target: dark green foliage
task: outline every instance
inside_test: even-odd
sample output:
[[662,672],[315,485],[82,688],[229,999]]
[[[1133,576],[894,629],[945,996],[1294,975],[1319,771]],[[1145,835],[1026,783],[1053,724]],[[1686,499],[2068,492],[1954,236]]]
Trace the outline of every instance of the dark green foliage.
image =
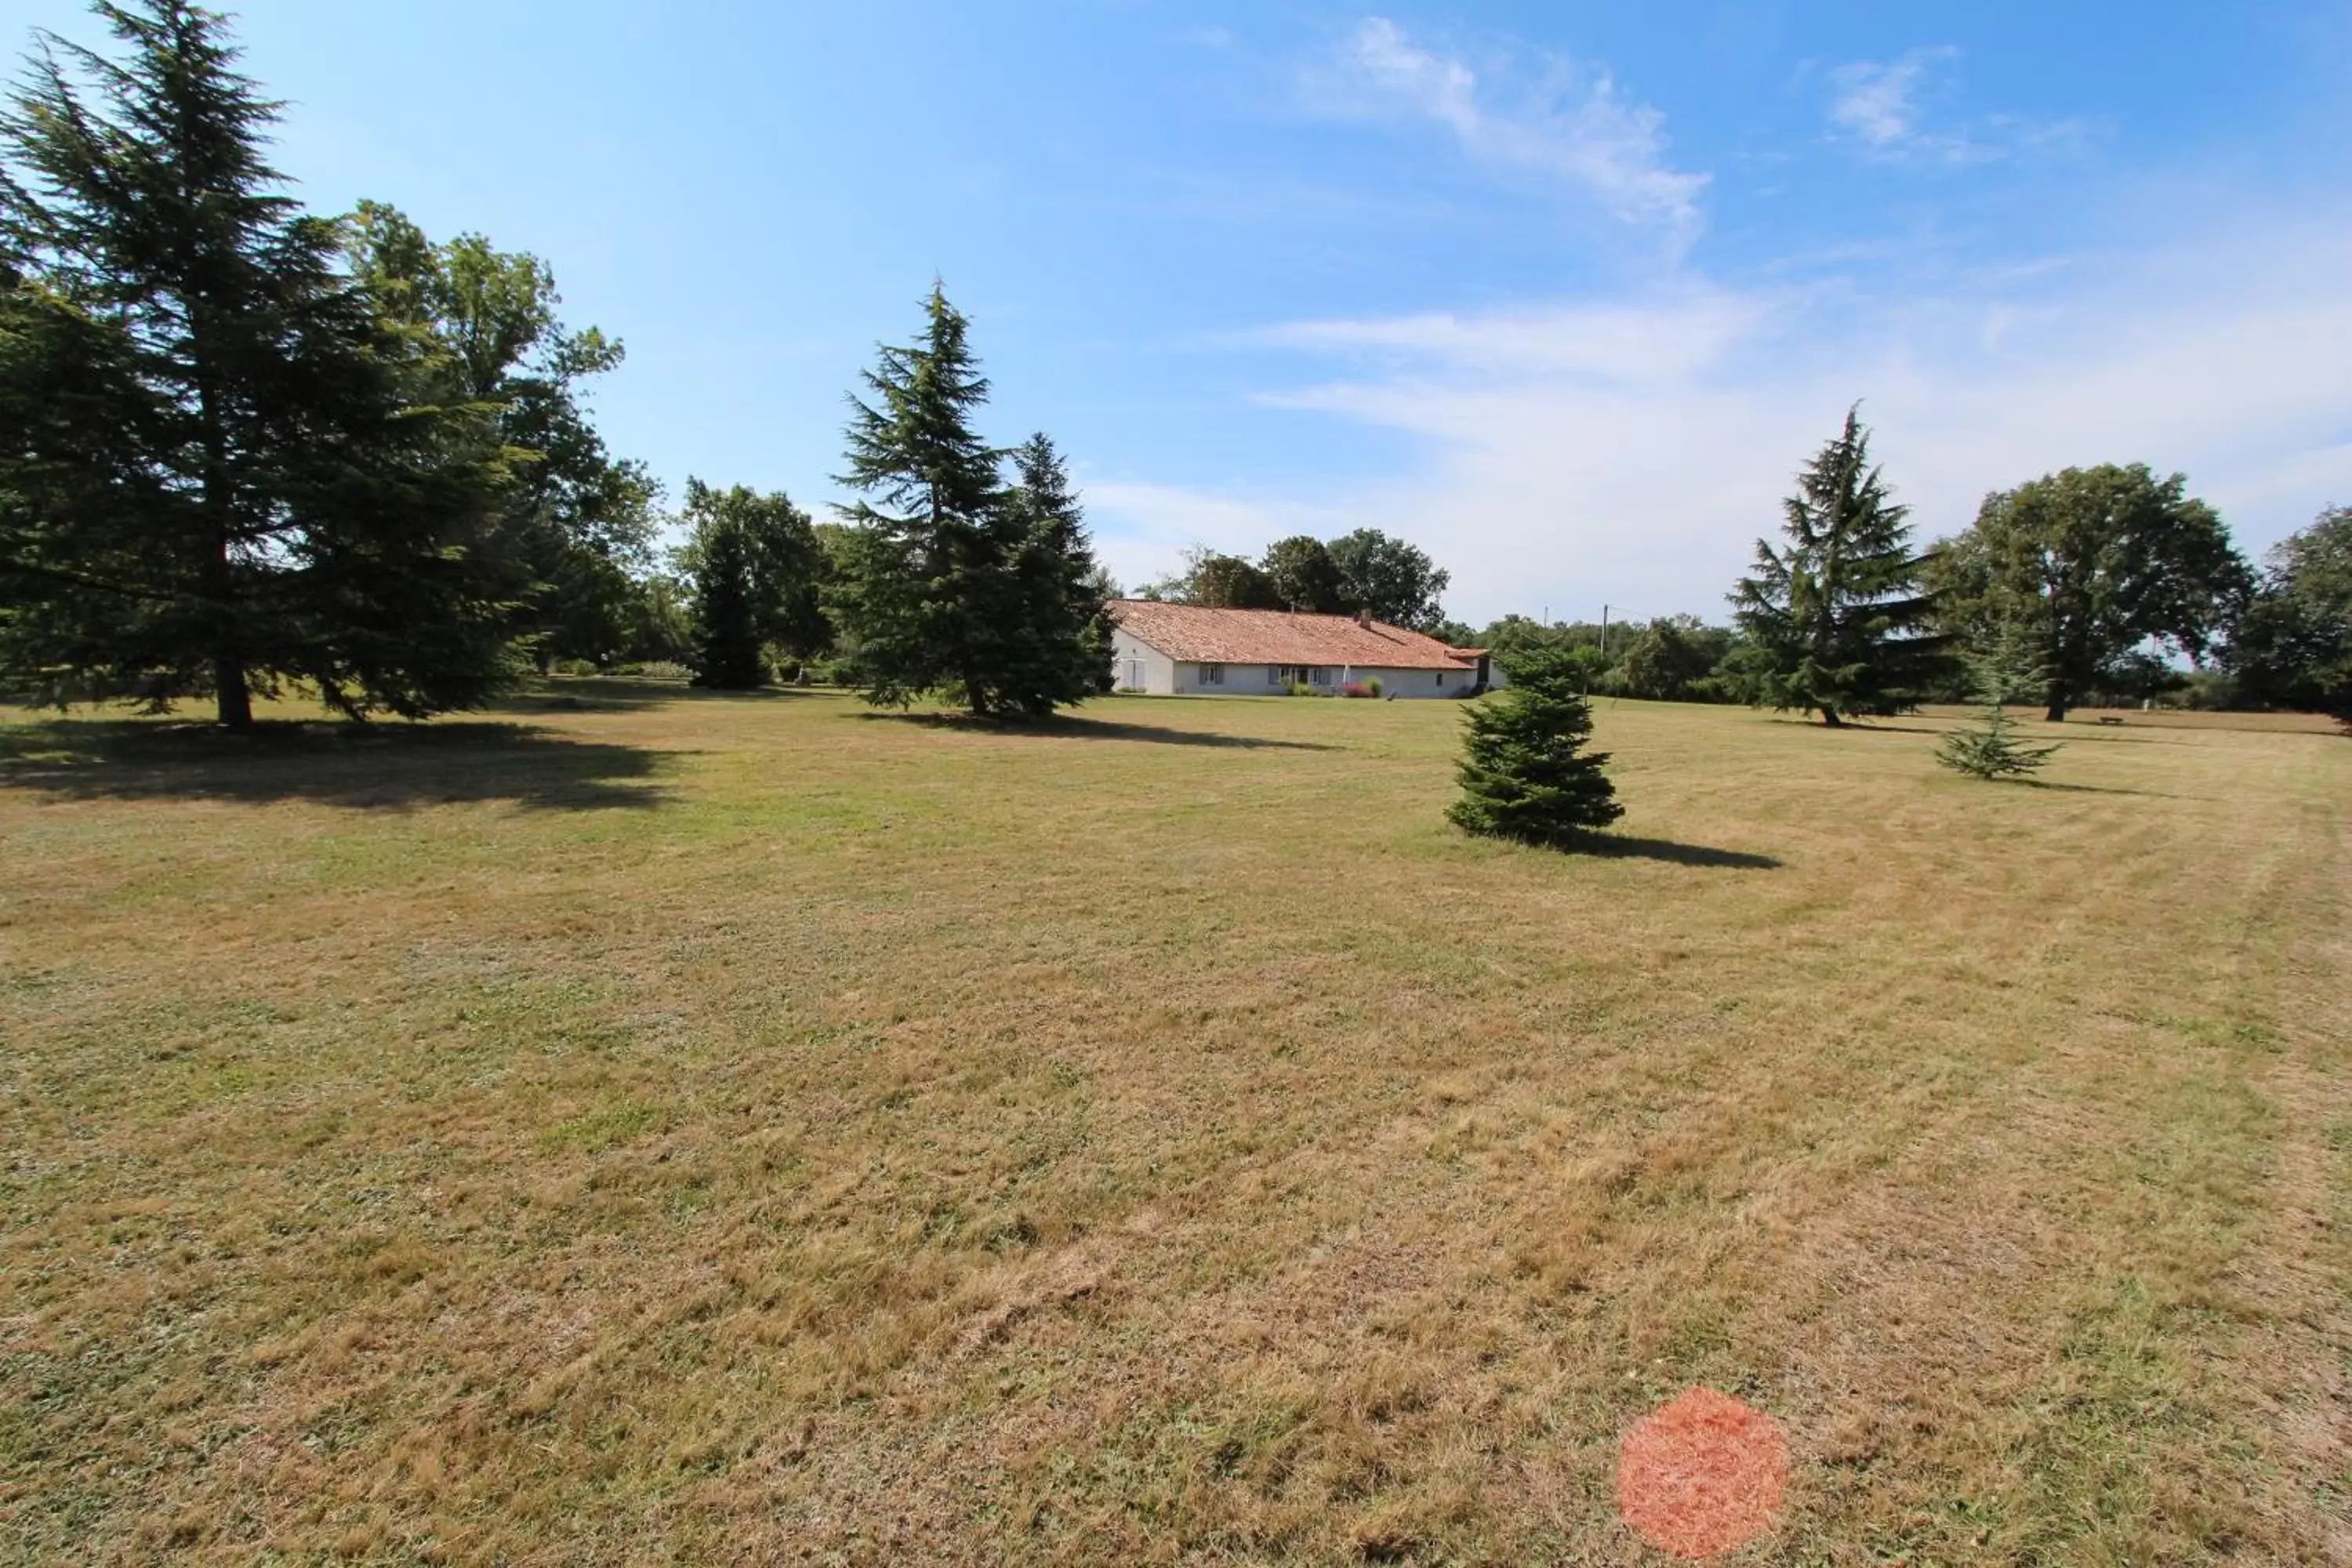
[[708,523],[698,538],[698,563],[694,573],[693,643],[688,662],[695,686],[722,689],[750,689],[764,684],[767,673],[758,623],[751,546],[744,530],[729,521]]
[[1139,592],[1141,597],[1218,608],[1273,609],[1288,608],[1273,580],[1256,565],[1241,557],[1215,552],[1204,546],[1193,546],[1183,552],[1184,564],[1181,571],[1144,585]]
[[1349,609],[1344,596],[1339,571],[1325,543],[1310,536],[1298,535],[1277,541],[1266,549],[1256,569],[1265,577],[1276,605],[1305,613],[1339,614]]
[[493,409],[498,435],[518,463],[519,479],[497,507],[478,552],[510,574],[516,607],[510,628],[545,668],[560,658],[610,664],[626,648],[650,555],[657,487],[641,464],[613,458],[587,416],[584,382],[620,366],[623,346],[592,327],[576,333],[561,325],[553,274],[536,256],[499,252],[482,236],[467,234],[436,247],[404,215],[386,205],[364,202],[348,224],[346,245],[382,313],[438,341],[447,399]]
[[685,663],[692,657],[694,624],[690,607],[692,586],[676,577],[657,573],[638,580],[627,608],[627,635],[623,658],[636,662]]
[[1572,656],[1589,690],[1644,700],[1746,703],[1757,687],[1737,672],[1743,644],[1730,628],[1707,626],[1690,615],[1663,616],[1646,624],[1577,622],[1545,625],[1531,617],[1509,614],[1476,633],[1462,627],[1446,638],[1456,646],[1486,647],[1504,668],[1534,649],[1555,649]]
[[2208,652],[2249,589],[2252,576],[2214,510],[2186,494],[2183,475],[2158,481],[2145,464],[2065,470],[1987,498],[1971,530],[1941,546],[1933,570],[1942,622],[1957,633],[1981,638],[2013,622],[2032,630],[2050,675],[2042,700],[2053,722],[2111,679],[2112,668],[2151,640],[2198,658]]
[[1324,542],[1302,534],[1276,542],[1256,563],[1200,545],[1186,551],[1184,569],[1139,590],[1141,597],[1225,608],[1283,609],[1321,614],[1368,614],[1377,619],[1433,635],[1445,625],[1440,599],[1451,578],[1423,550],[1369,528]]
[[682,521],[688,538],[674,554],[677,566],[694,587],[695,652],[688,658],[702,685],[742,689],[763,682],[770,653],[796,665],[830,651],[834,630],[821,603],[832,567],[809,516],[781,492],[761,492],[739,485],[722,490],[689,477]]
[[1577,645],[1580,640],[1573,635],[1575,628],[1556,625],[1547,625],[1530,616],[1510,614],[1488,625],[1469,646],[1486,647],[1497,664],[1507,668],[1515,660],[1538,649],[1565,648]]
[[1240,557],[1205,552],[1190,563],[1188,602],[1212,607],[1272,609],[1284,607],[1275,586],[1258,567]]
[[1869,462],[1867,432],[1856,409],[1850,410],[1840,436],[1826,444],[1799,477],[1799,492],[1785,502],[1784,544],[1758,541],[1755,570],[1730,595],[1738,623],[1751,645],[1742,670],[1761,706],[1818,711],[1833,727],[1848,715],[1893,713],[1919,700],[1941,658],[1944,638],[1922,631],[1933,606],[1918,590],[1923,563],[1910,550],[1907,508],[1893,502],[1881,470]]
[[262,154],[277,109],[239,74],[221,19],[179,0],[96,6],[124,49],[120,61],[47,37],[0,130],[0,571],[6,574],[0,666],[55,698],[136,696],[154,707],[210,694],[225,725],[249,724],[251,694],[302,679],[339,711],[415,714],[479,703],[513,675],[507,581],[473,549],[511,479],[504,447],[487,411],[450,396],[441,345],[378,312],[369,290],[345,269],[338,226],[303,213]]
[[2031,745],[2018,742],[2005,705],[2021,696],[2030,697],[2046,689],[2048,668],[2038,659],[2035,642],[2030,635],[2011,626],[1966,659],[1980,710],[1971,728],[1953,731],[1940,742],[1936,758],[1944,766],[1989,781],[2028,774],[2040,769],[2060,747],[2056,743]]
[[1511,683],[1505,690],[1470,706],[1466,713],[1464,754],[1456,772],[1463,792],[1447,814],[1453,822],[1468,832],[1557,847],[1573,847],[1583,837],[1615,821],[1623,811],[1603,770],[1608,755],[1585,751],[1591,729],[1591,710],[1582,691],[1584,674],[1570,653],[1555,648],[1528,651],[1506,668]]
[[1729,649],[1730,637],[1723,629],[1705,626],[1694,616],[1659,617],[1640,627],[1631,627],[1606,682],[1610,689],[1626,696],[1649,700],[1687,700],[1695,696]]
[[1375,530],[1360,529],[1329,542],[1326,549],[1339,577],[1338,607],[1348,613],[1369,613],[1372,617],[1411,629],[1425,630],[1443,620],[1441,598],[1450,581],[1449,573],[1438,568],[1420,548]]
[[1007,644],[1005,689],[1017,695],[1013,706],[1036,714],[1109,690],[1112,679],[1110,627],[1105,614],[1108,578],[1097,561],[1063,460],[1048,436],[1038,432],[1013,452],[1016,482],[1002,502],[1022,534],[1016,569],[1023,636]]
[[2333,508],[2272,552],[2260,588],[2251,595],[2236,626],[2227,660],[2242,697],[2266,705],[2328,713],[2352,731],[2352,508]]
[[845,482],[874,497],[846,510],[853,524],[833,546],[839,579],[829,603],[864,674],[868,701],[903,706],[925,691],[943,692],[978,715],[1045,713],[1097,692],[1108,659],[1099,640],[1096,567],[1057,457],[1041,441],[1024,447],[1021,482],[1008,491],[998,478],[999,453],[982,443],[972,425],[989,390],[968,344],[968,323],[936,286],[927,303],[928,331],[918,345],[882,348],[879,364],[864,378],[874,401],[854,400]]

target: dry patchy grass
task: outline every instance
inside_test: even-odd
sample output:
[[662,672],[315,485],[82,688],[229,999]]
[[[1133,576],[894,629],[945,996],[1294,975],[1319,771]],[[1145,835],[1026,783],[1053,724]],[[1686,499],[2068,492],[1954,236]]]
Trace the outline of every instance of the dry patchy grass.
[[1785,1424],[1793,1459],[1782,1527],[1738,1556],[1751,1563],[2328,1562],[2349,1554],[2350,744],[2304,726],[2206,720],[2075,726],[2045,788],[1975,784],[1930,765],[1935,718],[1843,734],[1725,710],[1604,704],[1599,726],[1629,805],[1627,853],[1575,858],[1466,840],[1442,825],[1457,711],[1444,704],[1117,700],[1036,732],[874,717],[829,694],[732,700],[581,681],[483,722],[231,742],[143,723],[23,722],[0,731],[0,1554],[30,1560],[1497,1562],[1644,1560],[1612,1504],[1617,1435],[1686,1384],[1735,1392]]

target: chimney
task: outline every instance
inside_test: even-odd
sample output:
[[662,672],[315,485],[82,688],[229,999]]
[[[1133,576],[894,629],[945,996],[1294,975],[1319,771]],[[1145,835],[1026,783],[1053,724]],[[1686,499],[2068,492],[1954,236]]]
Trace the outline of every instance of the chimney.
[[1371,624],[1372,619],[1369,607],[1360,607],[1356,616],[1357,622],[1360,626],[1369,629]]

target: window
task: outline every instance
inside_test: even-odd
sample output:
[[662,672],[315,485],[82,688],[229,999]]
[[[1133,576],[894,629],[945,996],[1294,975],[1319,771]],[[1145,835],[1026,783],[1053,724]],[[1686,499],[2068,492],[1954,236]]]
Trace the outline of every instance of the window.
[[1312,684],[1319,686],[1327,686],[1331,684],[1331,672],[1328,668],[1317,667],[1308,671],[1309,679]]
[[1434,673],[1435,685],[1442,689],[1444,683],[1444,672],[1441,670]]
[[1199,666],[1199,682],[1202,685],[1223,685],[1224,678],[1224,666],[1220,663],[1203,663]]

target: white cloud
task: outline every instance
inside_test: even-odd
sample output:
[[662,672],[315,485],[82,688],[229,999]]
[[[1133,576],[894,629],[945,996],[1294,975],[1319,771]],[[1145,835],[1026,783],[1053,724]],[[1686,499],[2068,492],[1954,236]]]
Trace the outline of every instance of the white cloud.
[[1587,72],[1566,61],[1554,61],[1541,86],[1513,95],[1481,79],[1466,61],[1423,47],[1390,19],[1373,16],[1360,24],[1342,52],[1338,77],[1324,83],[1326,106],[1354,112],[1405,112],[1445,127],[1469,156],[1500,166],[1532,171],[1562,180],[1623,223],[1663,231],[1678,243],[1688,243],[1701,224],[1699,199],[1709,176],[1669,166],[1662,116],[1656,110],[1624,99],[1607,72]]
[[1465,316],[1448,312],[1369,320],[1327,320],[1288,323],[1249,335],[1252,341],[1277,346],[1322,351],[1384,353],[1391,357],[1487,371],[1588,377],[1634,384],[1673,380],[1712,362],[1759,327],[1773,310],[1771,300],[1686,282],[1641,298],[1612,302],[1544,307]]
[[1414,539],[1454,574],[1449,607],[1472,621],[1549,604],[1556,613],[1724,613],[1721,596],[1776,515],[1792,471],[1860,396],[1889,474],[1926,536],[1964,528],[1984,493],[2065,465],[2137,460],[2188,473],[2193,489],[2221,506],[2250,555],[2352,491],[2352,298],[2340,284],[2352,267],[2352,210],[2322,216],[2239,216],[2174,249],[2078,258],[2071,267],[2009,269],[1928,298],[1874,296],[1848,285],[1766,292],[1692,284],[1667,294],[1493,312],[1294,323],[1259,336],[1332,362],[1328,378],[1268,393],[1264,401],[1412,435],[1433,456],[1418,473],[1318,498],[1317,509],[1149,486],[1090,487],[1088,500],[1113,521],[1149,516],[1168,551],[1193,537],[1250,553],[1281,532],[1376,525]]
[[1916,47],[1894,61],[1856,61],[1836,67],[1828,74],[1834,91],[1827,112],[1832,127],[1871,156],[1884,161],[1970,165],[2031,153],[2066,153],[2079,151],[2096,134],[2096,127],[2083,119],[2042,119],[2010,113],[1990,114],[1969,123],[1931,125],[1922,97],[1937,68],[1958,58],[1958,50],[1948,46]]
[[1837,68],[1832,77],[1839,90],[1831,109],[1831,118],[1837,124],[1874,146],[1885,147],[1912,135],[1918,115],[1915,97],[1926,63],[1921,51],[1915,51],[1894,63],[1856,62]]
[[1082,496],[1094,533],[1097,555],[1129,592],[1177,570],[1186,547],[1203,544],[1223,552],[1255,557],[1273,540],[1301,532],[1328,536],[1353,527],[1329,508],[1268,498],[1238,498],[1150,483],[1087,480]]

